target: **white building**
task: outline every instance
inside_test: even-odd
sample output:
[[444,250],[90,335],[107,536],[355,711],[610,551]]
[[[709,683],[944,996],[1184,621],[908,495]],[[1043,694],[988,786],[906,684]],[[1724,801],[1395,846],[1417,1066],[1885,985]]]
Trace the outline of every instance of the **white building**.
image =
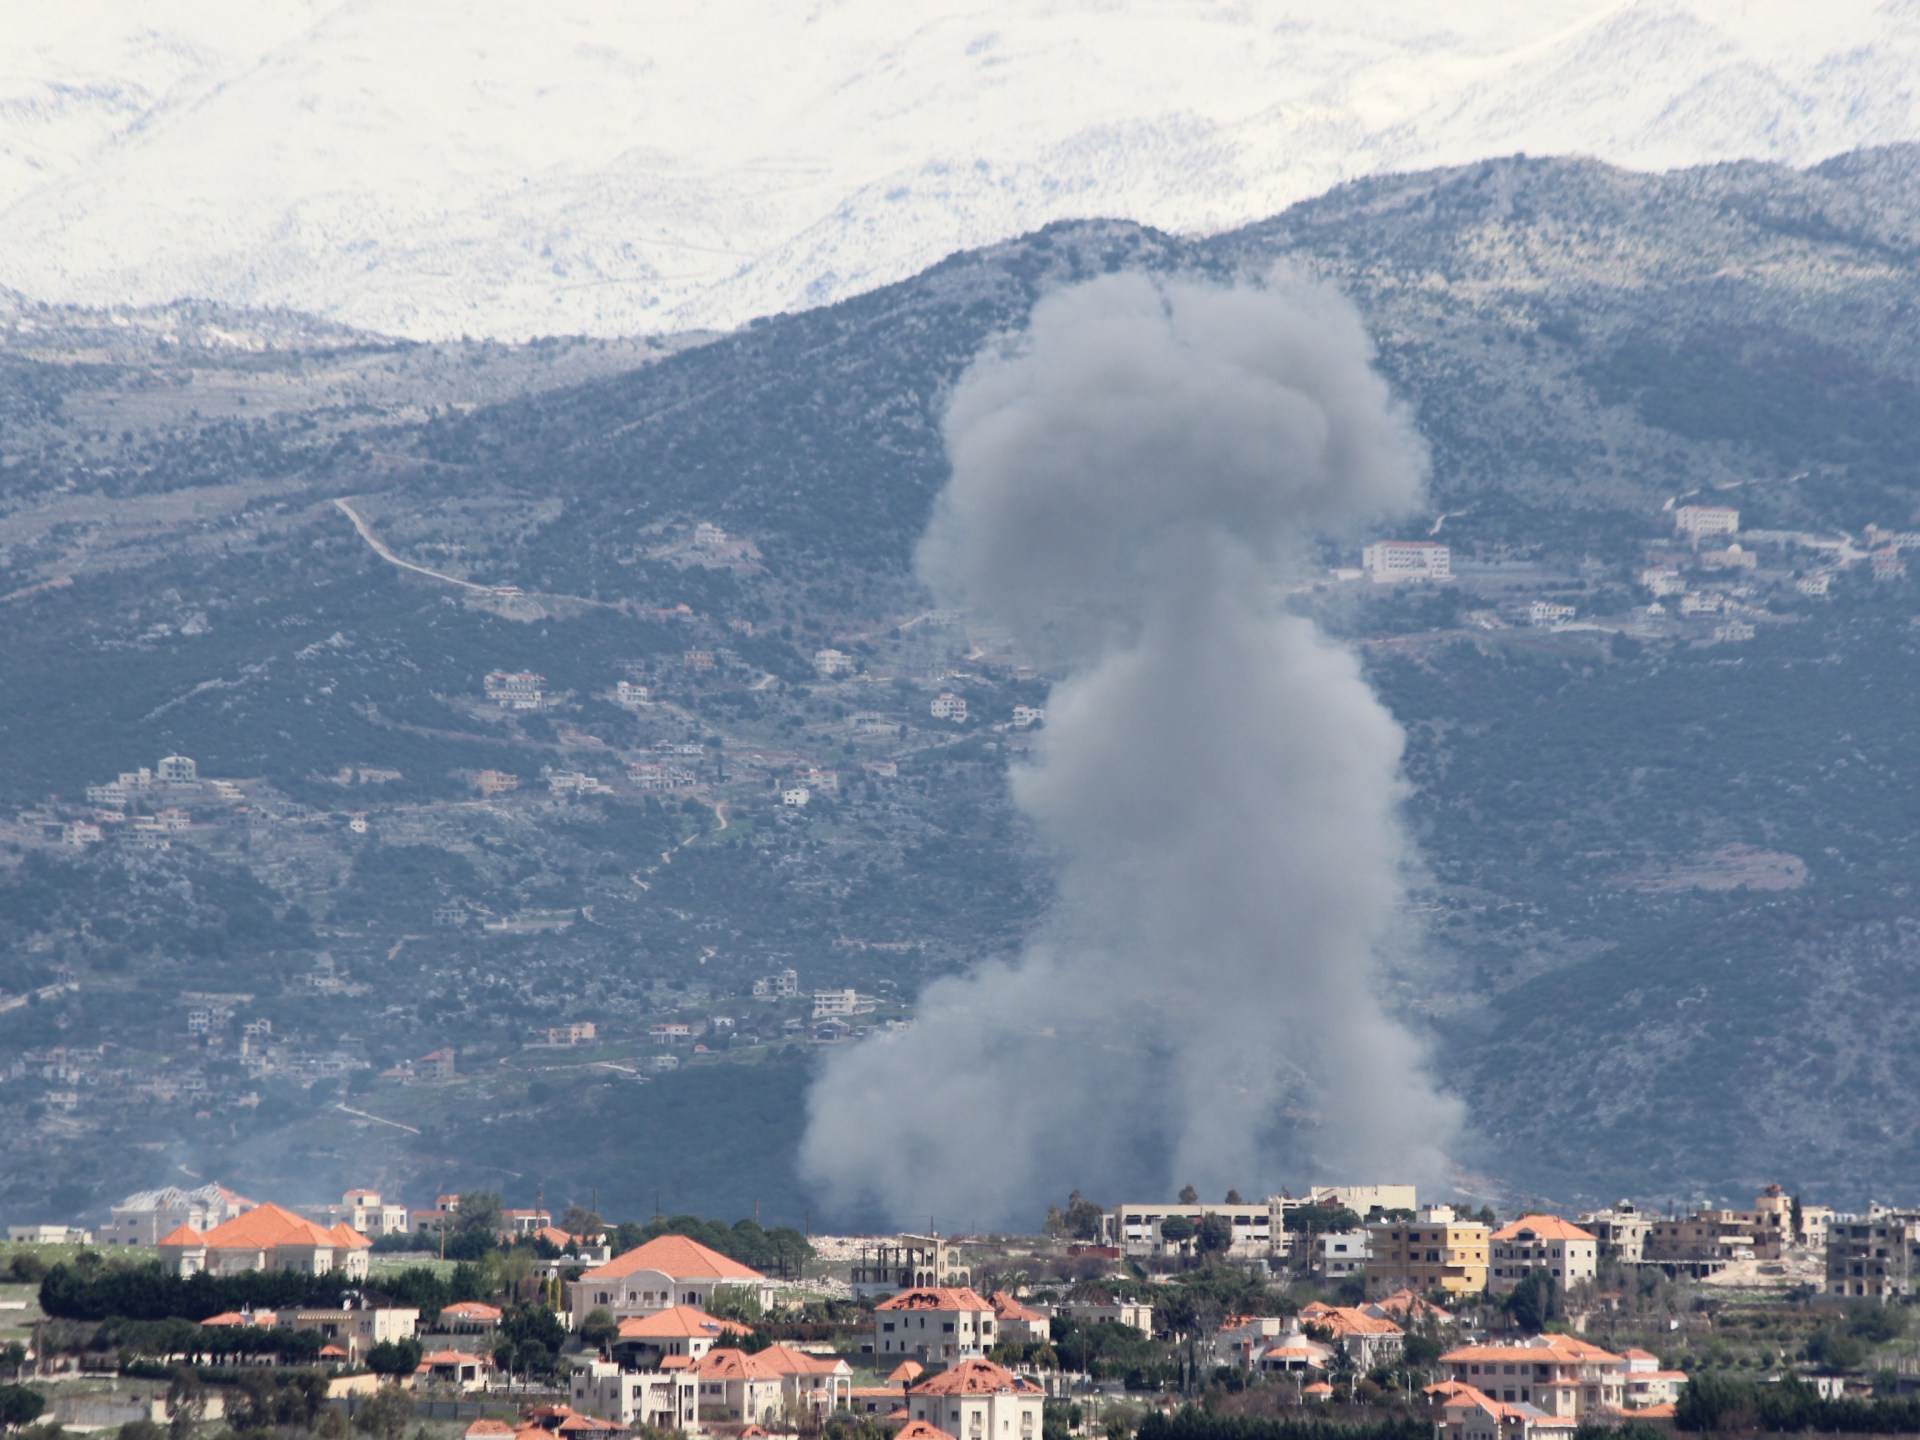
[[1197,1227],[1203,1219],[1214,1215],[1225,1219],[1232,1229],[1233,1240],[1226,1254],[1244,1257],[1268,1257],[1274,1254],[1275,1235],[1285,1235],[1272,1203],[1230,1204],[1144,1202],[1117,1205],[1102,1219],[1103,1237],[1107,1244],[1118,1246],[1128,1258],[1154,1257],[1192,1250],[1192,1241],[1173,1243],[1162,1237],[1161,1226],[1170,1219],[1183,1219]]
[[650,705],[650,690],[648,686],[621,679],[616,685],[613,697],[615,703],[625,708],[636,709]]
[[1046,717],[1046,710],[1042,707],[1015,705],[1012,711],[1011,723],[1016,728],[1028,728],[1036,724],[1043,724]]
[[648,1315],[683,1304],[710,1311],[716,1291],[741,1290],[764,1307],[773,1302],[773,1286],[758,1272],[686,1237],[664,1234],[584,1274],[567,1286],[568,1304],[577,1326],[595,1308],[604,1308],[617,1318],[635,1315]]
[[1548,628],[1572,620],[1577,613],[1576,606],[1534,599],[1527,608],[1528,625],[1538,628]]
[[782,790],[781,795],[781,801],[783,806],[796,809],[803,809],[810,803],[811,795],[810,790],[802,786],[795,786]]
[[[832,1016],[849,1016],[861,1013],[862,1003],[859,994],[853,989],[814,991],[813,1000],[813,1018],[822,1018]],[[865,1009],[871,1010],[873,1006],[869,1005]]]
[[[188,1192],[171,1186],[132,1194],[111,1208],[111,1219],[100,1231],[102,1245],[152,1246],[183,1224],[207,1231],[240,1215],[256,1203],[219,1185],[213,1183]],[[204,1006],[189,1015],[190,1033],[204,1033],[211,1026],[213,1011]]]
[[819,675],[828,678],[852,672],[854,663],[852,657],[837,649],[828,647],[817,649],[813,656],[813,665]]
[[1729,619],[1714,629],[1713,637],[1716,642],[1727,643],[1737,643],[1753,639],[1757,633],[1755,628],[1751,623],[1737,619]]
[[1535,1271],[1543,1271],[1561,1288],[1596,1279],[1599,1242],[1594,1234],[1558,1216],[1533,1214],[1521,1218],[1493,1232],[1489,1239],[1488,1293],[1497,1295],[1510,1292]]
[[1671,567],[1655,566],[1641,570],[1640,583],[1656,597],[1664,597],[1683,593],[1686,588],[1686,582],[1678,570]]
[[909,1390],[905,1401],[910,1420],[928,1424],[959,1440],[1040,1440],[1044,1393],[1036,1382],[1016,1375],[985,1359],[967,1359]]
[[690,1367],[666,1371],[625,1369],[610,1361],[592,1360],[572,1372],[570,1383],[571,1405],[577,1410],[632,1430],[648,1427],[657,1431],[691,1433],[698,1429],[697,1380]]
[[930,711],[933,718],[950,720],[956,723],[964,722],[967,717],[967,701],[962,697],[951,692],[943,692],[931,702]]
[[171,755],[162,758],[154,768],[157,782],[164,784],[196,784],[198,779],[196,762],[191,758],[179,755]]
[[1678,532],[1696,541],[1703,538],[1736,535],[1739,529],[1739,510],[1730,507],[1683,505],[1674,510],[1674,522]]
[[1800,594],[1815,598],[1827,596],[1830,590],[1831,578],[1830,572],[1818,572],[1803,577],[1796,582],[1795,587]]
[[1349,1232],[1320,1234],[1315,1240],[1315,1270],[1325,1279],[1338,1280],[1364,1274],[1369,1257],[1368,1232],[1363,1229]]
[[1373,583],[1391,583],[1410,580],[1442,580],[1451,578],[1450,547],[1431,541],[1382,541],[1362,548],[1362,569]]
[[764,977],[754,982],[752,992],[755,999],[793,998],[799,995],[799,978],[795,969],[787,968],[772,976]]
[[997,1317],[992,1303],[968,1287],[921,1287],[902,1291],[877,1304],[874,1314],[874,1352],[877,1368],[886,1369],[906,1358],[942,1368],[968,1358],[984,1358],[997,1344]]
[[506,672],[496,670],[488,674],[483,681],[483,688],[486,698],[504,708],[516,710],[533,710],[541,708],[545,700],[544,693],[545,677],[531,672]]

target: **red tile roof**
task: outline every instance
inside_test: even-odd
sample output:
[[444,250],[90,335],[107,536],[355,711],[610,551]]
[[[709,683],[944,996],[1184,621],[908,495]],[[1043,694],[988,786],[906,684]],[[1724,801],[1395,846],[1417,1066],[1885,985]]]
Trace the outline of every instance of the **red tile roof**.
[[923,1287],[901,1291],[876,1305],[876,1310],[889,1311],[993,1311],[993,1304],[968,1287]]
[[439,1313],[443,1317],[474,1321],[499,1321],[502,1317],[502,1309],[477,1301],[461,1301],[444,1306]]
[[908,1359],[903,1361],[886,1377],[890,1383],[910,1384],[925,1373],[925,1367],[917,1361]]
[[733,1348],[715,1348],[695,1363],[694,1368],[700,1376],[724,1379],[777,1379],[791,1375],[832,1373],[848,1369],[846,1362],[836,1357],[817,1357],[776,1343],[758,1352],[749,1353]]
[[1520,1238],[1523,1231],[1531,1231],[1534,1237],[1542,1240],[1573,1241],[1595,1241],[1596,1237],[1578,1226],[1558,1216],[1534,1214],[1522,1217],[1491,1233],[1491,1240],[1512,1240]]
[[994,1291],[991,1298],[994,1311],[999,1320],[1033,1324],[1047,1323],[1048,1317],[1038,1311],[1026,1306],[1006,1291]]
[[902,1426],[896,1433],[900,1440],[956,1440],[952,1435],[922,1419],[915,1419]]
[[651,1315],[627,1318],[620,1321],[618,1334],[622,1339],[645,1338],[696,1338],[751,1334],[751,1328],[737,1322],[715,1318],[696,1306],[678,1305]]
[[488,1418],[480,1418],[472,1422],[464,1432],[465,1440],[494,1440],[494,1437],[509,1437],[515,1433],[515,1427],[506,1422]]
[[160,1245],[215,1249],[260,1250],[286,1247],[340,1249],[369,1247],[372,1242],[343,1225],[330,1230],[274,1204],[264,1204],[202,1234],[182,1225],[161,1241]]
[[931,1379],[915,1387],[912,1393],[919,1395],[966,1395],[1036,1391],[1039,1387],[990,1361],[978,1358],[963,1360]]
[[662,1235],[586,1273],[582,1279],[614,1279],[645,1270],[658,1271],[676,1280],[703,1279],[764,1280],[760,1273],[689,1238],[676,1235]]

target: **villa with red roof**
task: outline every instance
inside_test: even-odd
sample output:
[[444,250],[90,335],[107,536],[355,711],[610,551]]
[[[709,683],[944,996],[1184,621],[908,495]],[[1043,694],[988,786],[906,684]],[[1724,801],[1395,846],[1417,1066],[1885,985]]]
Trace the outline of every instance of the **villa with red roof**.
[[1489,1239],[1488,1293],[1496,1295],[1510,1293],[1534,1271],[1544,1271],[1561,1288],[1597,1278],[1598,1241],[1595,1235],[1557,1216],[1534,1214],[1523,1217],[1493,1232]]
[[907,1396],[908,1423],[922,1422],[960,1440],[1040,1440],[1044,1394],[1039,1385],[985,1359],[967,1359],[910,1389]]
[[928,1364],[950,1365],[960,1359],[984,1357],[996,1344],[997,1327],[994,1304],[967,1287],[923,1287],[904,1290],[877,1304],[874,1314],[874,1352],[877,1365],[912,1357]]
[[1298,1313],[1300,1324],[1327,1332],[1332,1344],[1344,1351],[1360,1371],[1370,1370],[1399,1356],[1404,1344],[1404,1330],[1396,1322],[1362,1308],[1332,1306],[1316,1301],[1303,1306]]
[[649,1315],[681,1305],[709,1308],[717,1291],[741,1289],[763,1306],[772,1304],[773,1286],[762,1274],[687,1237],[664,1234],[584,1274],[567,1285],[568,1305],[577,1328],[594,1309],[605,1309],[617,1318]]
[[1575,1336],[1554,1334],[1535,1337],[1515,1345],[1468,1345],[1442,1355],[1439,1362],[1449,1379],[1483,1392],[1488,1398],[1510,1404],[1531,1405],[1547,1416],[1577,1419],[1602,1411],[1618,1411],[1625,1406],[1627,1360]]
[[174,1274],[185,1277],[201,1272],[224,1275],[261,1271],[294,1271],[310,1274],[337,1274],[344,1279],[363,1280],[367,1275],[371,1241],[345,1224],[328,1229],[274,1204],[263,1204],[203,1233],[184,1223],[158,1242],[163,1265]]
[[752,1334],[748,1326],[729,1320],[718,1319],[695,1306],[680,1305],[648,1315],[632,1316],[620,1320],[618,1334],[609,1347],[612,1358],[634,1369],[651,1369],[670,1356],[697,1361],[719,1344]]
[[1530,1403],[1501,1401],[1471,1385],[1450,1383],[1429,1387],[1427,1392],[1440,1406],[1440,1418],[1435,1427],[1436,1440],[1561,1440],[1574,1434],[1579,1422],[1570,1416],[1551,1416]]
[[846,1361],[837,1357],[815,1356],[777,1343],[753,1354],[732,1348],[711,1350],[692,1366],[697,1386],[699,1419],[735,1423],[774,1423],[790,1404],[821,1420],[851,1400],[852,1372]]
[[1047,1314],[1027,1306],[1006,1291],[995,1291],[991,1297],[1000,1342],[1027,1345],[1048,1343],[1051,1339],[1051,1320]]

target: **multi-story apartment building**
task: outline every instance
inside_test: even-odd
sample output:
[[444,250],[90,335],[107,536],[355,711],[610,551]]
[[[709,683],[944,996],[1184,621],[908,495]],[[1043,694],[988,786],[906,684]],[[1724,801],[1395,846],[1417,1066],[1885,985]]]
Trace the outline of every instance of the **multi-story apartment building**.
[[1705,538],[1737,535],[1739,528],[1739,510],[1731,507],[1684,505],[1674,511],[1674,523],[1678,532],[1695,540]]
[[1384,541],[1363,547],[1362,568],[1373,583],[1389,583],[1411,580],[1441,580],[1451,578],[1449,546],[1432,541]]
[[1594,1279],[1597,1273],[1598,1237],[1558,1216],[1528,1215],[1493,1232],[1489,1242],[1489,1294],[1508,1294],[1535,1271],[1543,1272],[1562,1288]]
[[1372,1288],[1408,1287],[1422,1292],[1439,1287],[1451,1293],[1477,1293],[1485,1290],[1488,1281],[1490,1229],[1478,1221],[1458,1217],[1449,1206],[1434,1206],[1419,1210],[1413,1220],[1381,1220],[1368,1225],[1369,1258],[1365,1277]]
[[[1264,1201],[1254,1204],[1230,1204],[1138,1202],[1115,1206],[1103,1219],[1103,1241],[1118,1247],[1129,1258],[1159,1256],[1177,1248],[1162,1238],[1161,1225],[1169,1219],[1182,1218],[1197,1225],[1209,1216],[1223,1217],[1232,1228],[1233,1239],[1227,1254],[1242,1257],[1267,1257],[1286,1250],[1285,1232],[1272,1203]],[[1275,1251],[1276,1236],[1280,1242],[1280,1252]]]
[[1920,1211],[1872,1207],[1866,1216],[1836,1216],[1828,1226],[1826,1248],[1826,1288],[1828,1295],[1885,1300],[1906,1298],[1914,1293],[1914,1276],[1920,1269]]
[[1607,1209],[1584,1213],[1578,1217],[1578,1224],[1596,1237],[1601,1259],[1629,1264],[1638,1263],[1644,1258],[1645,1244],[1653,1222],[1651,1218],[1639,1211],[1631,1200],[1623,1198]]

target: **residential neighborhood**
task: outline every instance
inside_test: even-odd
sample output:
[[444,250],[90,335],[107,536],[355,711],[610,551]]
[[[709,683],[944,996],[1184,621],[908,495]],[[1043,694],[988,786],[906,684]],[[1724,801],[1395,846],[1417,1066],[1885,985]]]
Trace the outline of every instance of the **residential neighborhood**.
[[[1442,1440],[1524,1440],[1589,1427],[1689,1428],[1736,1383],[1785,1386],[1804,1405],[1906,1406],[1920,1373],[1897,1349],[1920,1260],[1920,1208],[1842,1216],[1773,1185],[1747,1208],[1658,1215],[1625,1201],[1577,1218],[1421,1201],[1411,1185],[1372,1183],[1209,1203],[1193,1195],[1096,1207],[1076,1196],[1035,1236],[826,1236],[680,1217],[613,1226],[584,1208],[508,1207],[493,1193],[446,1194],[419,1208],[363,1186],[330,1201],[290,1208],[214,1185],[137,1191],[113,1207],[96,1252],[79,1226],[10,1227],[14,1251],[0,1251],[0,1300],[86,1323],[35,1327],[17,1350],[21,1386],[63,1424],[85,1425],[76,1377],[100,1374],[100,1347],[128,1378],[156,1364],[189,1369],[212,1397],[316,1375],[309,1404],[358,1422],[381,1405],[458,1422],[471,1440],[551,1434],[820,1435],[866,1420],[920,1440],[1038,1440],[1053,1427],[1116,1438],[1251,1401],[1308,1425],[1417,1423]],[[1357,1236],[1365,1259],[1334,1267],[1320,1238]],[[178,1384],[154,1414],[179,1421]]]

